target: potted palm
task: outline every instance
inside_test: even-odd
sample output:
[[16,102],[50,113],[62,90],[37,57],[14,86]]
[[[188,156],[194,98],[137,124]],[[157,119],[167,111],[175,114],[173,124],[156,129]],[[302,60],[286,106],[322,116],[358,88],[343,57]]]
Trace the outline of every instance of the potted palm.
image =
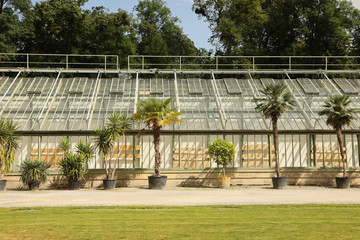
[[81,181],[84,180],[84,176],[87,172],[87,168],[88,162],[93,154],[93,150],[89,142],[82,143],[81,140],[76,146],[76,153],[69,152],[69,146],[68,141],[65,139],[60,142],[60,147],[64,152],[64,156],[59,163],[62,173],[68,180],[69,190],[79,190],[81,186]]
[[5,120],[2,118],[0,118],[0,191],[1,191],[5,190],[6,184],[6,180],[3,179],[5,175],[9,172],[12,162],[13,164],[15,154],[15,150],[19,148],[19,137],[17,133],[18,129],[18,126],[11,120]]
[[[132,120],[125,112],[121,115],[115,112],[108,117],[104,128],[99,128],[95,131],[96,137],[96,147],[98,148],[99,152],[103,154],[104,161],[106,173],[106,179],[103,180],[104,189],[107,190],[114,189],[116,185],[115,173],[118,166],[118,161],[112,164],[112,160],[114,149],[113,147],[117,141],[119,137],[125,138],[126,131],[131,129],[132,125]],[[124,146],[122,146],[121,149],[118,149],[120,154]]]
[[270,118],[272,123],[273,131],[275,158],[276,177],[272,177],[273,189],[280,189],[286,187],[287,183],[287,177],[280,177],[278,149],[279,149],[278,142],[278,120],[282,114],[288,110],[292,110],[295,105],[295,101],[292,98],[290,94],[286,89],[286,85],[279,83],[277,84],[266,84],[260,92],[265,95],[265,99],[254,99],[253,101],[257,104],[255,109],[262,113],[266,118]]
[[30,190],[38,190],[39,188],[40,182],[45,184],[48,174],[47,170],[50,168],[50,165],[42,161],[38,160],[30,161],[32,160],[27,160],[20,164],[21,181],[28,186]]
[[173,99],[169,98],[164,101],[159,100],[154,98],[148,98],[147,100],[139,101],[137,103],[137,112],[133,114],[133,118],[141,121],[145,123],[147,128],[152,129],[153,135],[153,139],[155,154],[155,171],[154,175],[148,177],[149,185],[149,189],[161,189],[166,186],[167,176],[161,176],[161,156],[159,146],[160,148],[160,131],[162,127],[171,124],[178,122],[183,122],[178,118],[181,112],[177,112],[177,108],[171,105]]
[[323,110],[318,113],[322,116],[327,115],[326,124],[331,126],[335,130],[339,146],[343,169],[343,177],[336,177],[336,182],[337,188],[349,188],[351,183],[351,178],[346,176],[346,164],[344,153],[343,143],[342,136],[342,130],[344,126],[349,126],[352,120],[354,120],[357,118],[353,115],[360,112],[358,109],[349,108],[351,101],[347,95],[331,95],[327,101],[323,104]]
[[222,165],[222,169],[223,175],[218,177],[218,184],[219,188],[229,188],[230,186],[230,176],[226,176],[225,171],[226,165],[232,161],[235,157],[235,148],[233,144],[225,140],[221,139],[216,139],[213,143],[209,145],[209,154],[214,160],[218,165]]

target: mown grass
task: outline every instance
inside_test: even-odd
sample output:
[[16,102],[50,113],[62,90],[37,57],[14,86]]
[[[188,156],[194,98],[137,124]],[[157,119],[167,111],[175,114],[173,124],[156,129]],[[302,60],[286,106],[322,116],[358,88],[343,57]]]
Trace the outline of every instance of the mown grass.
[[0,208],[0,239],[89,239],[221,239],[348,239],[360,239],[360,205],[271,205],[267,206],[213,206],[179,207],[68,207],[46,208]]

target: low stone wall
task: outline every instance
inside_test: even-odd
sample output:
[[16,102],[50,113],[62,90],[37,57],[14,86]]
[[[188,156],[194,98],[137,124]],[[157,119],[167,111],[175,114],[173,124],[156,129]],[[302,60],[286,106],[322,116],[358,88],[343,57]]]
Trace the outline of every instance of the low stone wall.
[[[167,187],[213,187],[217,186],[217,177],[221,175],[220,169],[209,169],[207,170],[183,170],[179,171],[171,170],[163,170],[162,174],[168,176]],[[288,176],[288,185],[306,185],[329,186],[335,186],[335,177],[342,176],[341,170],[319,169],[283,169],[280,176]],[[274,170],[243,169],[227,169],[227,175],[231,176],[231,185],[266,185],[271,186],[271,177],[275,176]],[[148,188],[147,178],[154,172],[147,170],[118,170],[116,175],[117,177],[117,187],[133,187]],[[41,189],[62,189],[67,187],[67,180],[56,171],[50,174],[46,183],[41,185]],[[83,188],[98,188],[102,187],[102,181],[105,177],[104,170],[90,170],[86,177],[86,181]],[[7,189],[20,189],[24,188],[18,173],[13,173],[5,177],[7,181]],[[349,170],[347,175],[352,177],[352,186],[360,186],[360,170]]]

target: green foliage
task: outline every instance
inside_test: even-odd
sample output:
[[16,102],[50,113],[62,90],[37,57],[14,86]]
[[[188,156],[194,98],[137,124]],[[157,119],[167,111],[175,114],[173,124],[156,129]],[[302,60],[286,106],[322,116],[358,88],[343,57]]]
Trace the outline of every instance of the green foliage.
[[27,185],[31,182],[38,181],[44,183],[45,183],[48,175],[47,169],[51,166],[45,162],[38,160],[30,161],[32,160],[27,160],[23,162],[22,162],[20,166],[21,180],[25,185]]
[[233,160],[234,160],[235,156],[235,148],[233,144],[225,140],[221,139],[216,139],[213,143],[209,145],[209,154],[217,164],[221,165],[224,167]]
[[211,42],[217,46],[218,54],[233,55],[241,54],[246,55],[273,55],[277,56],[286,55],[332,55],[336,56],[343,55],[347,55],[350,51],[351,42],[353,30],[359,25],[359,11],[354,8],[349,1],[337,0],[308,1],[288,0],[225,0],[221,1],[213,0],[194,0],[193,9],[198,15],[204,17],[209,23],[212,31]]
[[84,176],[87,172],[86,165],[87,164],[85,156],[82,154],[77,154],[69,152],[65,156],[59,163],[61,170],[62,174],[67,177],[69,181],[74,181],[83,180]]
[[324,103],[323,108],[324,109],[319,112],[319,115],[326,115],[327,117],[326,124],[332,126],[334,130],[338,129],[342,129],[345,126],[349,126],[352,120],[354,120],[358,118],[354,115],[360,112],[359,111],[358,109],[349,108],[350,103],[351,105],[351,100],[348,95],[331,95],[328,100]]
[[287,88],[285,84],[280,83],[278,84],[266,84],[264,88],[259,91],[265,95],[265,99],[253,99],[254,102],[258,103],[255,109],[263,113],[265,117],[270,118],[274,117],[278,118],[284,113],[288,110],[292,110],[295,105],[295,101],[290,94],[286,89]]
[[12,119],[7,121],[2,118],[0,118],[0,179],[6,174],[9,172],[12,162],[14,161],[15,151],[17,149],[20,147],[19,142],[19,135],[17,134],[18,128],[17,124],[13,123]]
[[66,153],[70,151],[70,143],[68,139],[69,138],[65,138],[61,140],[59,144],[59,148],[64,152]]
[[172,98],[169,98],[164,101],[158,99],[152,98],[148,98],[147,100],[139,101],[137,103],[137,113],[133,114],[133,118],[137,120],[141,120],[145,123],[148,128],[154,127],[154,124],[158,124],[160,127],[164,126],[178,122],[183,122],[178,118],[181,114],[181,112],[177,112],[177,108],[172,106],[171,104],[173,100]]
[[92,158],[94,153],[94,149],[92,145],[87,140],[84,144],[80,139],[79,143],[76,144],[76,153],[84,156],[86,162],[89,163],[91,159]]
[[99,153],[103,153],[104,161],[105,161],[106,179],[113,179],[115,174],[116,168],[116,164],[111,164],[111,159],[106,160],[105,155],[112,153],[113,146],[116,144],[119,137],[125,137],[127,131],[132,129],[132,118],[128,117],[126,113],[120,114],[115,112],[108,117],[103,128],[98,128],[95,132],[96,136],[95,143],[97,149],[98,149]]
[[140,40],[139,44],[138,53],[142,55],[195,55],[197,50],[194,45],[194,44],[183,32],[181,28],[177,25],[179,21],[178,17],[173,17],[169,8],[167,7],[165,2],[161,0],[142,0],[134,9],[136,10],[139,23],[137,29]]

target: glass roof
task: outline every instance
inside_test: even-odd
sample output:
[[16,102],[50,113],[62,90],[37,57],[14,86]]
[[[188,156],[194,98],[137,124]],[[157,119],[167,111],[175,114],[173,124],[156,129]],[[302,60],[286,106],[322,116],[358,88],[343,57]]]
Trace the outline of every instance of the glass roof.
[[[135,74],[112,78],[95,77],[93,78],[83,77],[63,78],[51,77],[16,77],[0,77],[0,113],[2,117],[14,119],[19,125],[21,130],[53,130],[57,131],[68,130],[94,130],[103,124],[107,116],[116,111],[121,113],[125,112],[130,115],[134,113],[136,101],[152,97],[163,99],[172,97],[174,106],[179,103],[178,107],[182,113],[181,118],[184,122],[163,128],[170,130],[267,130],[271,129],[271,123],[269,119],[265,119],[261,114],[254,110],[255,103],[251,100],[262,97],[259,91],[265,84],[273,82],[282,82],[286,84],[296,102],[296,108],[283,114],[279,120],[279,130],[330,130],[325,122],[325,118],[318,115],[325,100],[332,94],[349,94],[352,100],[352,108],[360,108],[359,94],[360,90],[360,79],[336,78],[332,79],[326,78],[313,79],[293,76],[286,79],[256,78],[243,74],[236,77],[224,77],[220,74],[216,74],[214,78],[189,78],[178,76],[176,83],[173,76],[169,75],[165,78],[142,78],[141,73],[137,79]],[[350,128],[359,129],[359,120],[353,123]],[[143,124],[135,124],[135,128],[139,129],[143,128]]]

